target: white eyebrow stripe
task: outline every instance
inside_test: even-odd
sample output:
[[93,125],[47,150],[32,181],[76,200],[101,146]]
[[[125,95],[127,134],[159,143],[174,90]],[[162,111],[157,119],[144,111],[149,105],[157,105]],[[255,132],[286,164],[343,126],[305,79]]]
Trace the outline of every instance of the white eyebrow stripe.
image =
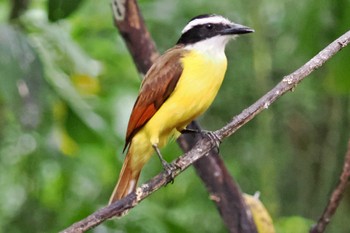
[[198,25],[209,24],[207,23],[220,24],[232,24],[232,22],[227,19],[220,16],[211,16],[213,17],[208,17],[204,18],[196,19],[188,23],[182,31],[182,34],[186,32],[192,28]]

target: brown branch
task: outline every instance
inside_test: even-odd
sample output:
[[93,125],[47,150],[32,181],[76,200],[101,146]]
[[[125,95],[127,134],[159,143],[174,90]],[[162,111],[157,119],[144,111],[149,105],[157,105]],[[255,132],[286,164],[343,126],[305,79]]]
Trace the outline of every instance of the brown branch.
[[11,12],[9,16],[9,19],[12,20],[18,19],[25,11],[28,7],[30,2],[30,0],[12,0]]
[[112,0],[112,6],[114,18],[114,22],[120,33],[124,39],[129,50],[131,54],[135,64],[139,72],[145,74],[151,66],[156,57],[160,56],[159,55],[156,50],[155,44],[150,35],[146,27],[138,6],[135,0],[129,0],[125,1],[117,0]]
[[[146,183],[137,188],[135,192],[128,195],[124,198],[120,200],[113,203],[112,204],[97,211],[86,218],[74,224],[68,228],[62,231],[62,233],[75,233],[84,232],[98,225],[104,221],[115,216],[120,216],[126,213],[126,211],[132,208],[147,197],[157,190],[169,183],[173,179],[164,171],[156,176]],[[172,174],[174,178],[200,158],[206,154],[211,150],[217,146],[216,142],[209,137],[203,137],[191,150],[171,163],[179,169],[173,170],[173,174]]]
[[[247,214],[248,210],[243,199],[239,186],[230,175],[221,158],[218,152],[213,149],[209,155],[194,163],[194,167],[197,173],[200,177],[205,185],[211,197],[216,197],[213,201],[215,202],[225,224],[231,233],[255,233],[257,232],[251,216]],[[133,58],[139,72],[145,74],[152,64],[154,60],[158,55],[152,39],[146,27],[137,4],[135,0],[130,0],[123,3],[120,1],[113,1],[112,4],[115,24],[123,37]],[[189,135],[183,135],[177,141],[184,152],[189,151],[196,143],[198,139]],[[190,127],[201,130],[200,125],[196,122],[192,122]]]
[[[230,233],[252,233],[257,232],[256,228],[249,210],[245,203],[239,186],[230,174],[225,165],[217,150],[211,150],[208,155],[201,158],[197,161],[193,163],[197,173],[204,183],[209,193],[210,197],[215,203],[222,218]],[[183,134],[178,140],[179,144],[184,151],[189,151],[200,139],[201,134]],[[198,123],[194,121],[190,124],[188,128],[200,130]]]
[[[231,135],[255,116],[262,111],[267,108],[281,96],[291,90],[306,77],[312,72],[321,66],[334,55],[350,43],[350,30],[329,45],[313,58],[296,71],[287,76],[270,91],[256,102],[241,113],[233,118],[231,122],[222,128],[213,133],[221,140]],[[126,210],[132,208],[153,192],[166,185],[170,178],[164,173],[161,173],[137,189],[136,192],[129,195],[125,198],[110,205],[94,213],[63,231],[64,233],[77,232],[83,232],[118,214],[122,213]],[[173,162],[174,165],[180,168],[174,171],[174,176],[176,176],[193,163],[208,153],[216,147],[216,141],[211,137],[202,137],[191,150],[180,157]]]
[[322,233],[324,232],[326,227],[335,213],[339,205],[344,193],[346,189],[349,184],[350,174],[350,139],[348,142],[348,147],[343,167],[343,170],[339,178],[339,181],[333,192],[323,213],[316,225],[311,228],[310,233]]

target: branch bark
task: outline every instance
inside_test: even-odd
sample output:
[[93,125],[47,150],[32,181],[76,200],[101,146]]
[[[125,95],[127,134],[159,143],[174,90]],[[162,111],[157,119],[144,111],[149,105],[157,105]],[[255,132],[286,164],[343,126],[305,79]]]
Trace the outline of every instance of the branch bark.
[[[209,155],[194,163],[194,167],[197,173],[202,180],[216,205],[224,223],[231,233],[256,233],[257,231],[252,218],[242,196],[239,186],[230,175],[219,154],[216,150],[209,151]],[[138,6],[135,0],[130,0],[125,2],[121,1],[112,1],[112,5],[114,16],[114,22],[124,39],[138,69],[140,73],[145,74],[152,64],[154,60],[158,55],[152,38],[147,30]],[[199,139],[193,135],[187,135],[180,136],[177,141],[184,152],[189,151]],[[189,127],[197,130],[201,130],[200,125],[194,121]]]
[[338,52],[349,44],[350,36],[350,31],[348,31],[330,44],[305,64],[297,70],[290,74],[284,77],[280,83],[279,83],[271,90],[252,105],[246,109],[240,114],[233,118],[231,122],[221,129],[215,132],[219,137],[221,139],[230,136],[242,126],[253,118],[263,110],[268,109],[271,104],[288,91],[294,90],[299,83],[312,72],[319,68],[327,61]]
[[[304,65],[294,72],[284,77],[281,82],[277,84],[274,88],[241,113],[233,118],[229,123],[222,128],[214,132],[218,140],[215,140],[211,137],[203,136],[195,145],[192,149],[174,161],[173,164],[179,168],[173,172],[175,177],[196,161],[207,154],[216,147],[217,143],[231,135],[265,109],[266,109],[280,97],[289,91],[292,90],[313,71],[319,68],[334,55],[350,43],[350,30],[329,45]],[[152,193],[168,183],[171,179],[163,172],[156,176],[148,182],[137,188],[136,192],[129,195],[123,199],[97,211],[86,218],[74,224],[62,232],[68,233],[73,232],[83,232],[91,228],[116,215],[119,215],[125,211],[132,208]]]
[[[217,150],[210,150],[207,156],[202,157],[193,163],[196,172],[202,180],[206,187],[209,193],[210,199],[214,201],[223,220],[230,233],[252,233],[257,232],[256,227],[253,221],[250,211],[247,207],[241,193],[239,186],[230,174],[226,167]],[[190,150],[201,138],[201,134],[183,134],[178,140],[180,147],[186,152]],[[197,122],[195,120],[187,127],[196,130],[201,130]]]
[[343,169],[343,170],[339,178],[339,181],[333,192],[323,213],[316,225],[311,228],[310,233],[320,233],[324,232],[333,215],[334,215],[339,205],[344,193],[346,189],[349,184],[350,174],[350,139],[348,142],[348,147],[344,162]]
[[9,16],[9,20],[11,20],[11,21],[19,18],[25,11],[28,7],[30,2],[30,0],[12,0],[11,12]]
[[114,18],[113,18],[115,26],[117,27],[125,42],[131,54],[135,64],[138,70],[141,74],[145,75],[148,70],[152,65],[154,61],[159,55],[156,49],[155,44],[150,35],[146,27],[138,6],[135,0],[129,0],[125,1],[121,0],[112,0],[112,7]]

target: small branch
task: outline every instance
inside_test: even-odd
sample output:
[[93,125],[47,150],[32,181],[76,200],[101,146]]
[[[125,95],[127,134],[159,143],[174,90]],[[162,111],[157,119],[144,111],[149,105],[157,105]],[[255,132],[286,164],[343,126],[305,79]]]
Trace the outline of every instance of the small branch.
[[25,11],[28,7],[30,2],[30,0],[12,0],[12,5],[11,12],[9,16],[9,19],[12,20],[18,19]]
[[[144,184],[137,188],[135,192],[130,194],[124,198],[112,204],[97,211],[86,218],[74,224],[70,227],[62,231],[62,233],[77,233],[84,232],[98,225],[104,221],[115,216],[120,216],[126,213],[127,211],[135,206],[147,197],[154,192],[167,184],[173,179],[166,172],[162,172],[153,178],[148,182]],[[206,154],[216,146],[216,142],[209,137],[203,137],[191,150],[180,157],[174,162],[171,163],[179,169],[173,170],[173,176],[174,178],[200,158]]]
[[350,172],[350,139],[348,142],[348,149],[346,154],[342,172],[340,176],[338,185],[335,188],[322,215],[318,221],[316,225],[311,228],[310,233],[322,233],[324,232],[326,227],[335,213],[339,205],[344,193],[346,189],[349,184]]
[[[222,128],[214,132],[218,138],[221,140],[231,135],[241,127],[252,119],[263,110],[266,109],[281,96],[291,90],[307,76],[313,71],[320,67],[335,54],[350,43],[350,30],[329,45],[308,62],[296,71],[289,75],[284,77],[281,82],[265,95],[256,102],[241,113],[232,119],[232,121]],[[122,213],[126,210],[132,208],[153,192],[166,185],[169,181],[171,177],[166,177],[166,173],[161,173],[148,182],[144,184],[136,190],[136,192],[129,195],[123,199],[112,204],[98,211],[63,231],[64,233],[77,232],[83,232],[118,214]],[[200,158],[207,154],[216,146],[216,142],[206,137],[202,137],[191,150],[180,157],[172,163],[180,168],[174,171],[174,176],[176,176],[189,166]]]
[[312,72],[320,67],[333,56],[343,48],[349,44],[350,38],[350,30],[334,41],[321,51],[304,65],[294,72],[284,77],[280,83],[279,83],[271,90],[252,105],[246,109],[240,114],[233,118],[231,122],[221,129],[215,132],[219,137],[221,139],[231,135],[236,131],[242,126],[253,118],[263,110],[268,109],[271,104],[288,91],[295,89],[298,83],[299,83]]
[[[193,163],[193,165],[198,175],[204,183],[209,193],[210,199],[215,203],[222,218],[230,233],[253,233],[258,232],[256,228],[249,210],[244,200],[239,186],[230,174],[217,150],[211,150],[208,155],[201,158],[197,161]],[[200,140],[201,136],[200,134],[183,134],[178,140],[178,142],[183,151],[188,151]],[[196,130],[201,130],[197,122],[193,122],[187,127]]]

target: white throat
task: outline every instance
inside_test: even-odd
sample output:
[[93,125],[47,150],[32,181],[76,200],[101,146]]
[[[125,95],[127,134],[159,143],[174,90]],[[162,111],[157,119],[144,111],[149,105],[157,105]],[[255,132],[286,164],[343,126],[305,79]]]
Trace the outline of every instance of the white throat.
[[186,44],[185,49],[191,50],[195,50],[196,52],[200,52],[205,54],[213,58],[214,59],[218,59],[224,57],[225,57],[225,47],[229,40],[233,38],[233,36],[215,36],[202,41],[197,42],[193,44],[187,45]]

